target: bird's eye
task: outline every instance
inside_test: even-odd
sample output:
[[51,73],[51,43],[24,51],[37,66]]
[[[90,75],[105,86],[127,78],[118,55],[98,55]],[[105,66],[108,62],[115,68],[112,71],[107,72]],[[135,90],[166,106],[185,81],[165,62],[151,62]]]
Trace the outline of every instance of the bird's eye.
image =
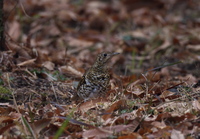
[[104,56],[106,57],[107,55],[105,52]]

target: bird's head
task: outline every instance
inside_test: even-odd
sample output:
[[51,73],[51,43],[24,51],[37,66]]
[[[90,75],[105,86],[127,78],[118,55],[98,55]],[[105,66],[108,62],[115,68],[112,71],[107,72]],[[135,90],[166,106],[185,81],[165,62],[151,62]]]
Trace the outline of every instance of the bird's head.
[[114,56],[120,54],[116,52],[103,52],[98,55],[94,65],[99,66],[104,66],[108,61],[110,59]]

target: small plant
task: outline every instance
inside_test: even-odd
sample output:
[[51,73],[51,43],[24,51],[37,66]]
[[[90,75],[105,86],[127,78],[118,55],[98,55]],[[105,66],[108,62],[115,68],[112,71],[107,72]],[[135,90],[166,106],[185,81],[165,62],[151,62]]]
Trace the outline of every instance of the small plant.
[[11,94],[10,90],[2,86],[0,86],[0,99],[7,100],[9,99]]

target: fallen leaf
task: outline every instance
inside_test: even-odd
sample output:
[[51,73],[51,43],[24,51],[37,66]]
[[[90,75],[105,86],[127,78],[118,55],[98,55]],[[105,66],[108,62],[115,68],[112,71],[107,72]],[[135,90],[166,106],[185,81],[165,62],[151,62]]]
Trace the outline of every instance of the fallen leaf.
[[131,124],[127,125],[120,125],[105,127],[94,129],[88,130],[84,132],[83,133],[83,137],[88,138],[94,137],[92,138],[97,139],[105,138],[115,133],[120,132],[124,130],[128,130],[128,129],[133,127],[133,125]]
[[121,107],[125,105],[126,101],[124,100],[121,100],[117,101],[108,108],[108,109],[104,112],[109,114],[103,116],[101,117],[105,120],[109,119],[112,115],[113,112]]
[[185,139],[185,138],[182,132],[177,130],[173,129],[171,133],[171,139]]
[[46,126],[50,124],[51,120],[52,119],[40,119],[42,120],[37,120],[37,121],[31,124],[32,128],[35,132],[35,133],[39,134],[41,130],[45,128]]
[[41,65],[51,71],[52,70],[54,70],[55,64],[50,61],[47,61],[45,62]]
[[200,110],[200,104],[198,100],[194,100],[192,103],[193,107],[197,110]]
[[86,113],[89,109],[94,108],[98,105],[100,104],[101,105],[107,103],[108,103],[108,101],[104,99],[100,98],[99,99],[95,99],[87,101],[83,103],[79,106],[79,110],[84,113],[85,111]]

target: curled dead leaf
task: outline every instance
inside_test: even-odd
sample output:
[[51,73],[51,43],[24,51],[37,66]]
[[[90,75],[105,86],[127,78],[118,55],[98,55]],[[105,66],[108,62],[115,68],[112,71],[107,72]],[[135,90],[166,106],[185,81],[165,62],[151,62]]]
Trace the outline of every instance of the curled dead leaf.
[[129,130],[128,129],[133,127],[133,125],[131,124],[127,125],[123,125],[109,126],[101,128],[99,128],[88,130],[84,132],[83,133],[83,137],[88,138],[94,137],[96,139],[106,138],[107,137],[113,134],[113,133],[120,132],[125,130]]
[[193,107],[197,110],[200,110],[200,104],[198,100],[194,100],[192,103]]
[[104,104],[104,106],[107,102],[108,104],[108,101],[104,99],[100,98],[96,99],[90,100],[86,102],[85,102],[80,105],[79,110],[84,113],[85,111],[86,113],[89,109],[97,107],[97,105],[101,105]]
[[106,111],[105,113],[109,113],[108,114],[103,116],[102,118],[105,120],[109,119],[110,118],[111,118],[113,112],[126,104],[126,101],[124,100],[120,100],[118,101],[117,101],[110,106]]
[[47,61],[43,63],[42,66],[48,69],[49,70],[54,70],[55,64],[50,61]]

